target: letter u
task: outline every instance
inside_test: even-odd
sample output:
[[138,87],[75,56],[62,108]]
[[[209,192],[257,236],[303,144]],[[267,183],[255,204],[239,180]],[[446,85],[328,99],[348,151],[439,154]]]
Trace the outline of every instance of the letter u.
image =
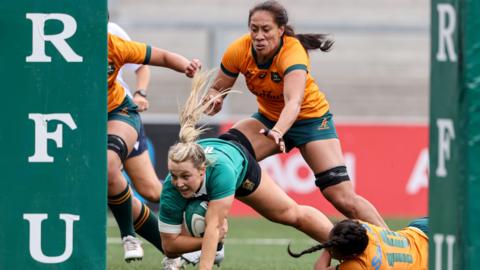
[[74,221],[80,220],[80,216],[76,215],[66,214],[59,214],[60,219],[65,221],[66,228],[65,241],[65,248],[63,254],[56,256],[46,256],[43,252],[41,246],[41,224],[43,220],[48,219],[48,214],[24,214],[23,218],[28,221],[30,225],[29,234],[29,250],[31,255],[33,259],[42,263],[47,263],[51,264],[64,262],[71,256],[73,249],[73,225]]

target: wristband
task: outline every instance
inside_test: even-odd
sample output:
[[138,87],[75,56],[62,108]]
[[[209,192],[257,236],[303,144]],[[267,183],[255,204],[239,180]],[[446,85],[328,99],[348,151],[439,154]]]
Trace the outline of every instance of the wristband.
[[134,96],[138,94],[139,95],[145,98],[147,97],[147,92],[143,89],[138,89],[140,90],[136,90],[133,95]]

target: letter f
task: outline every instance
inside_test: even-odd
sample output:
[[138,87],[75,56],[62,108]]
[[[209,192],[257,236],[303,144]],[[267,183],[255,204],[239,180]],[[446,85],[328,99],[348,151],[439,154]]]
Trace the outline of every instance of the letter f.
[[56,120],[60,121],[64,123],[74,131],[77,127],[70,114],[68,113],[47,114],[29,113],[29,119],[32,119],[35,123],[35,150],[34,155],[29,157],[28,160],[30,162],[53,162],[54,158],[48,155],[47,148],[48,144],[47,143],[50,138],[56,142],[57,147],[61,148],[63,145],[63,126],[59,124],[54,132],[48,132],[48,120]]

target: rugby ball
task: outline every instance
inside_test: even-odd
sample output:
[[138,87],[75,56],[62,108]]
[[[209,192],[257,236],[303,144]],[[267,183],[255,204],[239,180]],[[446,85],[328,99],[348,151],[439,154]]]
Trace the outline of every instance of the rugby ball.
[[203,237],[205,230],[205,215],[207,210],[208,202],[198,199],[189,201],[184,212],[184,218],[185,226],[187,230],[192,236],[197,237]]

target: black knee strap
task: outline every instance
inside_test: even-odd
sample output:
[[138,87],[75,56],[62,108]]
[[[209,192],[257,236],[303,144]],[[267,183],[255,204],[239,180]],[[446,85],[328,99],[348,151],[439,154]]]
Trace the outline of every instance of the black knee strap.
[[128,154],[128,149],[126,144],[124,140],[119,136],[111,134],[108,134],[107,149],[113,151],[118,154],[118,155],[123,163],[126,159]]
[[249,151],[252,156],[256,159],[255,151],[254,151],[253,147],[248,139],[243,133],[236,129],[232,128],[225,133],[221,135],[217,138],[229,141],[234,141],[242,145]]
[[341,182],[350,180],[346,167],[347,166],[338,166],[323,172],[316,174],[315,175],[316,179],[315,182],[316,186],[320,188],[323,191],[325,188],[341,183]]

